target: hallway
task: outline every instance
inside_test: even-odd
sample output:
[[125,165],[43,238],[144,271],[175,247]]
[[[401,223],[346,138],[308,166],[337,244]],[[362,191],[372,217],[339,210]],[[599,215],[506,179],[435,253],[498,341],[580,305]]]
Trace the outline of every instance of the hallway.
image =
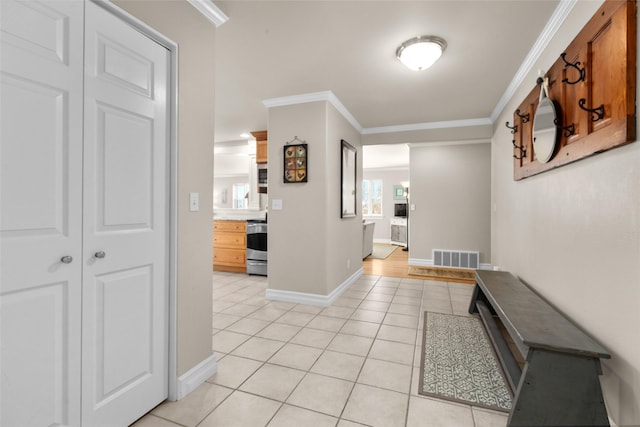
[[214,273],[213,347],[218,357],[218,372],[182,401],[163,403],[136,423],[134,427],[221,426],[269,427],[306,425],[347,427],[362,426],[412,426],[498,427],[506,424],[506,414],[422,396],[417,394],[422,334],[422,314],[425,310],[452,314],[465,315],[472,289],[470,285],[364,275],[328,308],[264,300],[267,278],[229,273]]

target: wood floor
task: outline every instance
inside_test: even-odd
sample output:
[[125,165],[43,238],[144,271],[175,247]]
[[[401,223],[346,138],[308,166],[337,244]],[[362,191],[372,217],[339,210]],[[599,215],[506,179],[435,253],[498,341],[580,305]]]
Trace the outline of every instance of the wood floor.
[[[385,259],[377,259],[367,258],[363,260],[363,269],[365,275],[371,275],[418,279],[425,279],[425,276],[408,275],[409,268],[408,264],[409,252],[402,250],[402,247],[399,247]],[[473,281],[450,279],[445,279],[434,277],[429,277],[430,280],[464,283],[473,285]]]
[[402,247],[398,247],[395,251],[384,260],[367,258],[363,260],[363,264],[364,274],[369,275],[376,275],[406,278],[416,278],[416,276],[408,276],[408,251],[403,251]]

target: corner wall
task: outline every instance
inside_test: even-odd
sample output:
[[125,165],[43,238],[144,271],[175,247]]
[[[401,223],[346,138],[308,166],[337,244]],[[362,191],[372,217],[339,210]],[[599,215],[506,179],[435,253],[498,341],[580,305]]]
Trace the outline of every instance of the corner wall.
[[[215,27],[186,1],[173,1],[151,0],[143,1],[115,0],[115,4],[179,44],[178,61],[178,172],[177,312],[177,376],[182,375],[212,355],[212,222],[214,106],[214,55]],[[200,212],[189,212],[189,192],[200,192]]]
[[496,122],[492,143],[492,202],[496,209],[492,216],[492,263],[515,274],[602,344],[612,353],[612,359],[602,361],[604,375],[600,378],[610,418],[619,426],[640,425],[640,342],[638,330],[640,323],[640,214],[640,143],[635,142],[517,182],[513,178],[511,135],[503,124],[512,120],[513,111],[535,85],[538,69],[545,70],[554,62],[588,21],[602,2],[577,2],[573,10],[532,70]]
[[[329,102],[321,101],[300,104],[268,108],[269,150],[269,232],[268,236],[269,258],[269,290],[289,292],[326,297],[362,267],[361,253],[362,247],[362,223],[360,213],[356,218],[340,219],[340,140],[344,139],[358,149],[358,183],[362,178],[362,168],[360,135]],[[284,145],[296,137],[308,143],[308,182],[283,184]],[[282,200],[282,210],[272,210],[274,200]]]

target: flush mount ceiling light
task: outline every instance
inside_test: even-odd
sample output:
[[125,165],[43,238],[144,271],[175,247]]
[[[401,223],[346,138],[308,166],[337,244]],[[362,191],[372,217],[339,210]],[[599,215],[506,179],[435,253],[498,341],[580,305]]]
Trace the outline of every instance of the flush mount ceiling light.
[[445,40],[436,36],[419,36],[408,40],[401,44],[396,51],[397,58],[406,66],[412,70],[418,71],[429,68],[438,60],[446,48],[447,44]]

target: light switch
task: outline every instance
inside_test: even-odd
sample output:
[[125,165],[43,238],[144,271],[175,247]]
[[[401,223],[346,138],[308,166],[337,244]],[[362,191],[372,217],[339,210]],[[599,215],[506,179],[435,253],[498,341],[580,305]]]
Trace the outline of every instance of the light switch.
[[415,211],[416,209],[416,205],[414,204],[410,204],[410,209],[411,211]]
[[283,208],[283,203],[282,199],[273,199],[272,202],[272,210],[282,210]]
[[195,192],[191,192],[189,193],[190,207],[190,211],[194,212],[199,211],[199,193]]

